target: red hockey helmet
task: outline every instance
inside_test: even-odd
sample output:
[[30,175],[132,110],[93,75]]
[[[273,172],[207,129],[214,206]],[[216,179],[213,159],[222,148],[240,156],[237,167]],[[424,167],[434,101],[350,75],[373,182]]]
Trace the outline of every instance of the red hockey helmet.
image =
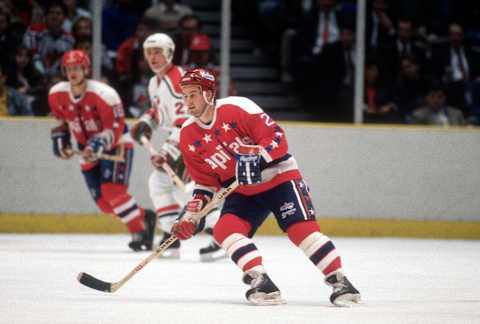
[[199,85],[203,91],[211,90],[215,91],[217,87],[214,73],[208,70],[204,69],[193,69],[195,70],[187,71],[180,81],[180,86],[193,85]]
[[62,67],[62,71],[65,67],[72,66],[81,66],[85,68],[86,72],[86,74],[88,74],[90,70],[90,60],[87,54],[82,50],[70,50],[63,55],[61,67]]

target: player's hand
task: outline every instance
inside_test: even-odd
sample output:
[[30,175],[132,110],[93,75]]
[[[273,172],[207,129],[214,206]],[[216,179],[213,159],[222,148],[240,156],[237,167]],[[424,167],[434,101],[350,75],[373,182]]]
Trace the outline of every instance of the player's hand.
[[185,213],[183,217],[172,226],[171,232],[175,235],[181,240],[185,240],[191,238],[195,233],[197,227],[193,221],[195,215],[199,213],[203,209],[210,199],[206,195],[200,194],[195,194],[192,200],[188,202],[185,208]]
[[82,156],[89,161],[93,162],[97,160],[98,159],[98,155],[102,154],[106,149],[107,147],[107,143],[105,139],[103,137],[99,136],[93,136],[89,141],[82,153]]
[[53,151],[54,155],[62,159],[68,160],[73,154],[72,148],[70,140],[70,132],[67,125],[63,123],[63,125],[56,127],[51,130],[51,136],[53,143]]
[[143,135],[144,136],[149,140],[151,139],[152,134],[152,130],[150,126],[145,122],[143,121],[139,121],[133,126],[130,132],[131,137],[137,142],[141,145],[143,145],[140,139]]
[[261,183],[262,178],[261,177],[261,171],[260,166],[261,156],[253,154],[238,154],[237,157],[236,172],[236,176],[237,180],[240,185],[248,185],[257,184]]
[[192,237],[196,231],[196,227],[192,220],[180,220],[176,222],[175,222],[172,227],[171,229],[171,233],[181,240],[186,240]]
[[151,158],[152,165],[158,170],[160,171],[164,171],[162,165],[164,164],[162,163],[167,163],[170,161],[170,157],[168,153],[165,150],[161,149],[160,151],[155,154],[152,155]]

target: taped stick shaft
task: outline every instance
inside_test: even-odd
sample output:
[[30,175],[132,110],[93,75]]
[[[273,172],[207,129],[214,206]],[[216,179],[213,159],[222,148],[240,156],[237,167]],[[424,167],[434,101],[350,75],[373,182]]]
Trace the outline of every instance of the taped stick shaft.
[[[119,162],[124,162],[123,153],[118,155],[100,154],[92,154],[93,157],[97,159],[110,160],[110,161]],[[78,155],[82,155],[82,151],[76,150],[72,150],[73,153]]]

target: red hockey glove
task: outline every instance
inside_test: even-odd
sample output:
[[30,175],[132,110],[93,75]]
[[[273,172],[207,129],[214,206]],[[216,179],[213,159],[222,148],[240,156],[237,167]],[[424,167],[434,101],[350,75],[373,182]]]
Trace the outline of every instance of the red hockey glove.
[[171,229],[171,233],[175,235],[178,239],[182,240],[186,240],[192,237],[196,230],[196,226],[195,225],[192,221],[188,220],[182,220],[175,222]]
[[130,132],[131,137],[137,142],[141,145],[143,144],[140,140],[141,136],[145,136],[146,137],[150,140],[152,135],[152,130],[150,126],[145,122],[143,121],[138,121],[132,128]]
[[202,194],[195,194],[193,199],[186,204],[185,209],[185,214],[182,219],[178,221],[172,226],[171,233],[177,236],[177,238],[181,240],[185,240],[190,238],[194,235],[197,228],[195,224],[192,220],[193,217],[203,209],[210,199],[206,196]]

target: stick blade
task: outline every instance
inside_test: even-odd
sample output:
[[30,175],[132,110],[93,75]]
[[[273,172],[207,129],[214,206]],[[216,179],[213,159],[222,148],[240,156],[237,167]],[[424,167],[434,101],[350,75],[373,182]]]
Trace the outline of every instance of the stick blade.
[[82,272],[78,274],[77,279],[80,283],[90,288],[105,292],[112,292],[111,287],[111,283],[106,282],[98,279],[86,273]]

